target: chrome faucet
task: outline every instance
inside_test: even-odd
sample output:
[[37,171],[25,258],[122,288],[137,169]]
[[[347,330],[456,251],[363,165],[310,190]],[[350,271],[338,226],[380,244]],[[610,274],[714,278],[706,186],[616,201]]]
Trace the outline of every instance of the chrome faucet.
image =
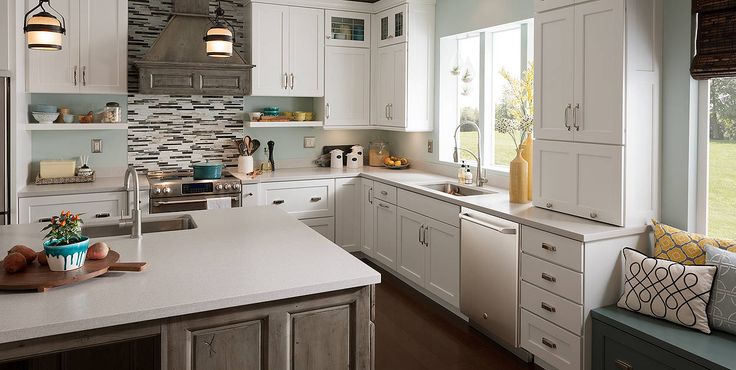
[[125,172],[124,181],[124,188],[129,198],[130,186],[130,178],[133,177],[134,187],[134,200],[133,208],[131,209],[130,218],[125,218],[121,216],[120,224],[132,223],[133,227],[132,226],[131,238],[138,239],[142,237],[140,202],[140,185],[137,171],[134,166],[130,165]]
[[[479,126],[473,122],[463,122],[456,127],[454,134],[454,145],[453,159],[456,164],[459,158],[458,150],[461,150],[470,154],[476,161],[477,166],[476,183],[477,187],[482,187],[489,181],[485,177],[485,171],[482,166],[482,153],[483,143],[482,134]],[[477,155],[466,149],[458,147],[458,142],[457,137],[460,129],[465,125],[469,125],[475,128],[478,134],[478,138],[477,143],[478,151]]]

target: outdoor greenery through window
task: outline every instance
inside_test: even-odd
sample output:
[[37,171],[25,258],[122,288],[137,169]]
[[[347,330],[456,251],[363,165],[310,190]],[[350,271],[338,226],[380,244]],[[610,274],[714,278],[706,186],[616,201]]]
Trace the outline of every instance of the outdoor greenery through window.
[[478,154],[478,135],[471,123],[477,124],[481,128],[484,144],[482,161],[485,167],[507,171],[509,164],[516,154],[516,147],[523,138],[522,132],[531,130],[533,114],[533,20],[527,20],[442,38],[440,44],[440,96],[439,153],[441,161],[454,162],[455,132],[458,125],[464,124],[457,133],[458,158],[475,165],[473,154]]
[[736,238],[736,78],[719,78],[710,80],[709,142],[708,165],[707,231],[710,236],[726,238]]

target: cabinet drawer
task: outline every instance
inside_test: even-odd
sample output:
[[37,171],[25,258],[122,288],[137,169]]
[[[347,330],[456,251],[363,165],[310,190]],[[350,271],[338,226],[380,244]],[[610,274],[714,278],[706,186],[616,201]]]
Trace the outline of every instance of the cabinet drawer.
[[382,200],[390,203],[396,205],[397,203],[397,189],[396,187],[385,184],[378,182],[374,182],[374,198]]
[[521,276],[523,280],[545,289],[579,304],[583,304],[583,278],[582,274],[540,259],[525,253],[522,255]]
[[404,190],[398,190],[398,206],[426,216],[459,228],[459,221],[460,207],[446,202],[428,197]]
[[242,185],[242,207],[253,207],[261,205],[259,197],[260,193],[259,185],[257,184]]
[[271,183],[267,183],[262,185],[264,193],[264,200],[266,205],[272,205],[280,208],[300,219],[327,217],[334,217],[334,180],[316,180],[314,181],[302,181]]
[[35,223],[58,214],[63,211],[67,210],[73,213],[85,213],[82,217],[85,221],[90,221],[96,219],[102,219],[119,217],[122,210],[127,212],[126,197],[126,192],[117,192],[113,193],[99,193],[59,196],[19,198],[19,223],[24,224]]
[[303,223],[319,233],[330,241],[334,242],[335,238],[335,221],[334,217],[328,217],[324,218],[308,219],[302,221]]
[[525,226],[522,229],[522,250],[526,253],[571,269],[579,272],[583,272],[583,243],[581,242]]
[[521,284],[521,307],[576,334],[582,334],[583,320],[583,307],[528,283],[523,281]]
[[521,346],[528,351],[559,370],[578,370],[582,368],[581,361],[581,338],[523,309],[521,311]]

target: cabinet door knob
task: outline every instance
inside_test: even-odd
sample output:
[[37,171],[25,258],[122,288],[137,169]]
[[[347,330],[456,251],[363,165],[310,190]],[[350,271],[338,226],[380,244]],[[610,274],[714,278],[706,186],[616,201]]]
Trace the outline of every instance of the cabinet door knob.
[[546,203],[546,208],[550,208],[549,209],[553,208],[553,204],[551,203]]
[[598,214],[594,212],[591,212],[590,215],[590,217],[594,219],[598,218]]
[[383,196],[387,196],[388,194],[388,192],[386,191],[381,191],[381,193]]

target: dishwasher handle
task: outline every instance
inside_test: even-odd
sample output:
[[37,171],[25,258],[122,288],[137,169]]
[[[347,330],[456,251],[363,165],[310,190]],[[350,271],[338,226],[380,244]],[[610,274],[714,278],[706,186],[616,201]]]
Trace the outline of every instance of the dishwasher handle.
[[474,218],[471,215],[463,213],[464,214],[460,214],[460,219],[463,220],[474,223],[481,226],[489,228],[503,234],[513,235],[517,233],[517,228],[512,228],[495,225],[491,223]]

